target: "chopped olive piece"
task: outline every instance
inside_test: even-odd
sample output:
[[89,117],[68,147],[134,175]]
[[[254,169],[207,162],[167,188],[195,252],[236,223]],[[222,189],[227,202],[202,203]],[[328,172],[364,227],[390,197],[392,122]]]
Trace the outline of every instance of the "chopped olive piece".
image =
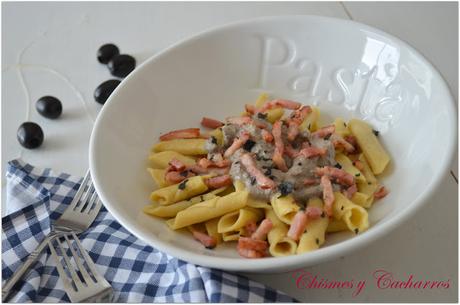
[[374,130],[372,130],[375,136],[379,136],[379,131],[372,129]]
[[211,136],[211,143],[216,144],[217,144],[217,139],[213,136]]
[[253,148],[256,143],[252,140],[251,139],[247,140],[243,146],[243,147],[246,151],[250,152],[252,148]]
[[178,187],[180,190],[184,190],[186,188],[186,184],[188,181],[188,179],[185,180],[178,185]]
[[285,196],[293,192],[293,187],[294,187],[292,183],[284,181],[278,187],[279,190],[282,196]]
[[339,169],[343,168],[342,167],[338,162],[336,165],[333,166]]

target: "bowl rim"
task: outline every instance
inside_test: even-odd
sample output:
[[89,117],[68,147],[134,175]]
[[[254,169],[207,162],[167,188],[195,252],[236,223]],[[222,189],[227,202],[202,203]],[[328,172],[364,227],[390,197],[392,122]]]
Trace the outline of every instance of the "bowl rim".
[[[439,187],[453,160],[457,133],[454,100],[445,80],[435,67],[421,53],[404,41],[379,29],[352,20],[312,15],[284,15],[282,16],[267,16],[236,21],[210,28],[180,40],[147,59],[123,80],[111,95],[100,112],[96,120],[90,137],[89,154],[89,166],[95,188],[104,205],[117,221],[121,224],[131,233],[148,244],[177,258],[199,265],[219,269],[236,271],[259,272],[278,270],[287,270],[298,267],[303,263],[310,265],[319,264],[360,249],[371,242],[376,240],[387,234],[402,224],[421,207],[426,203],[435,190]],[[346,23],[356,27],[360,30],[365,30],[382,36],[406,48],[420,59],[440,81],[440,87],[445,91],[450,102],[446,102],[450,115],[450,124],[449,128],[454,136],[447,145],[448,157],[441,161],[440,168],[424,192],[417,196],[408,207],[404,208],[400,213],[384,221],[378,230],[369,231],[339,243],[307,253],[283,257],[268,257],[263,259],[253,260],[242,258],[217,257],[202,254],[179,248],[157,238],[152,234],[145,233],[137,229],[135,225],[131,225],[131,221],[121,213],[110,202],[110,195],[104,192],[95,159],[95,150],[97,145],[100,127],[107,113],[107,108],[116,101],[117,93],[124,88],[131,78],[143,70],[149,65],[157,61],[174,49],[185,46],[209,35],[239,27],[254,24],[264,23],[272,21],[289,21],[309,19],[332,24],[342,24]]]

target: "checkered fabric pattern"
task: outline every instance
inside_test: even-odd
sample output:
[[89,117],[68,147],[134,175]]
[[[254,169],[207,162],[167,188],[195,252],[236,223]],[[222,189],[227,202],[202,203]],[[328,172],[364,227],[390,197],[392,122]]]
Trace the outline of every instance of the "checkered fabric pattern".
[[[109,281],[115,291],[114,302],[120,302],[291,302],[295,300],[277,291],[239,275],[193,265],[165,254],[143,243],[121,226],[103,207],[98,216],[90,228],[80,236],[83,245],[95,263],[100,273]],[[49,169],[38,169],[20,160],[14,160],[8,163],[7,174],[7,207],[17,207],[15,211],[2,219],[2,280],[8,279],[50,230],[50,219],[54,220],[58,218],[70,203],[79,186],[81,179],[62,173],[55,173]],[[65,293],[49,251],[44,252],[32,270],[18,284],[10,302],[70,302]]]

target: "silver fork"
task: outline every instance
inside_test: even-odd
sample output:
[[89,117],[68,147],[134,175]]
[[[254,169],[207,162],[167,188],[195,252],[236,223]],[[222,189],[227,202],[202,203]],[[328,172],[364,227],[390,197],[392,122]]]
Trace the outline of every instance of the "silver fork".
[[[87,302],[110,302],[113,295],[113,291],[110,285],[98,272],[92,260],[86,251],[82,246],[77,236],[72,232],[70,234],[75,242],[73,244],[66,234],[60,235],[53,238],[48,242],[51,251],[51,255],[55,261],[60,278],[63,281],[64,289],[72,303]],[[61,239],[63,239],[71,253],[70,258],[62,244]],[[74,246],[76,244],[76,250]]]
[[2,287],[2,300],[5,302],[13,287],[32,266],[34,264],[41,253],[46,247],[51,239],[64,233],[74,232],[79,234],[87,229],[95,219],[102,205],[102,204],[95,191],[91,179],[90,172],[88,170],[76,194],[68,208],[64,212],[61,217],[51,224],[51,231],[47,236],[28,257],[24,263]]

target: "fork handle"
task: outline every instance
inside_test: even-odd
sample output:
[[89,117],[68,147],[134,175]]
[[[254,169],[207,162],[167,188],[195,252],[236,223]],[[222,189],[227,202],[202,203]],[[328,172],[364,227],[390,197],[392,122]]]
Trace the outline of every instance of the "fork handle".
[[19,281],[26,272],[30,269],[47,245],[50,239],[56,236],[55,232],[50,232],[36,248],[33,252],[31,252],[27,259],[24,263],[19,269],[15,271],[11,278],[7,280],[5,284],[2,288],[2,300],[4,303],[12,290],[13,286]]

